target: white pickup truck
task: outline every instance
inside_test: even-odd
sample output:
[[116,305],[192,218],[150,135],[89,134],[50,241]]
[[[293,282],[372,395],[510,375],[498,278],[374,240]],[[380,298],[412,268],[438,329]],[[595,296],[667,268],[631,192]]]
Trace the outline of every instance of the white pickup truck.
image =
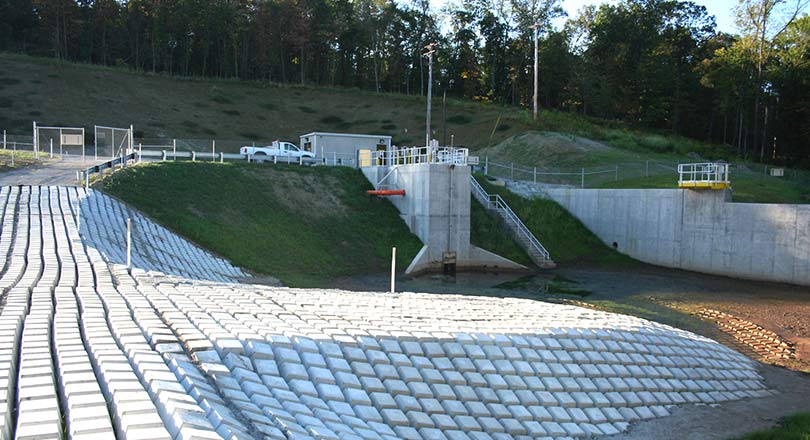
[[314,153],[307,151],[300,150],[297,146],[291,143],[282,141],[273,141],[271,146],[243,146],[240,150],[240,154],[252,156],[257,159],[262,159],[277,156],[275,157],[296,158],[314,158]]

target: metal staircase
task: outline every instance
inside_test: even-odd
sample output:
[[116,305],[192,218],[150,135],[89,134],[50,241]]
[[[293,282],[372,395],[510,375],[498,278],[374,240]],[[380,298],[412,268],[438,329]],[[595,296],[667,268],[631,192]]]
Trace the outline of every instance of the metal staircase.
[[497,213],[503,220],[508,229],[519,244],[523,247],[535,264],[542,268],[554,268],[556,265],[551,258],[549,253],[534,235],[500,196],[488,194],[472,175],[471,178],[471,190],[473,195],[487,210],[491,210]]

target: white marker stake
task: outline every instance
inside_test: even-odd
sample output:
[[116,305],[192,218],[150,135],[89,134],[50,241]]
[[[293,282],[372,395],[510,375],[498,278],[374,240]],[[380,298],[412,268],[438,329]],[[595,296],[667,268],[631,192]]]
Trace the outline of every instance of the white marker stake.
[[390,289],[390,293],[395,293],[395,278],[396,256],[396,247],[393,247],[392,250],[391,272]]
[[126,253],[127,251],[126,260],[126,265],[129,270],[131,267],[131,219],[127,217],[126,224]]

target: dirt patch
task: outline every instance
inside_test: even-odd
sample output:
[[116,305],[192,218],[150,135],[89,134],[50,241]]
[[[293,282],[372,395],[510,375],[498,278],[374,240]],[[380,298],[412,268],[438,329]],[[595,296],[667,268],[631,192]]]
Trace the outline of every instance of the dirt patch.
[[254,174],[272,190],[274,198],[292,211],[314,218],[320,218],[342,215],[348,210],[341,198],[344,193],[341,183],[338,179],[330,176],[272,170],[260,170]]
[[[515,153],[530,154],[537,165],[550,164],[561,162],[569,162],[576,158],[585,158],[588,154],[610,152],[614,148],[602,143],[574,135],[552,132],[529,131],[511,137],[492,147],[483,150],[478,154],[482,156],[505,157],[512,157]],[[522,162],[526,162],[525,158]]]

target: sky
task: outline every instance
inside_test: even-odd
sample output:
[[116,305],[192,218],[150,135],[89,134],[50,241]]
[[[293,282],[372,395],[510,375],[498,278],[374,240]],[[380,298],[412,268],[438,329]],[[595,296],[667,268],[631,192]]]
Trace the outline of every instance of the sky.
[[[718,31],[730,33],[737,33],[734,21],[734,7],[738,2],[738,0],[691,0],[706,7],[709,14],[715,16]],[[573,18],[582,7],[588,5],[599,5],[605,3],[610,3],[614,4],[619,3],[619,0],[561,0],[562,5],[569,17]],[[430,0],[431,7],[434,11],[438,11],[444,4],[451,0]],[[553,24],[558,28],[562,27],[566,19],[564,18]],[[399,0],[404,4],[408,0]]]
[[[732,33],[736,33],[733,8],[739,2],[736,0],[691,0],[695,3],[706,7],[709,14],[715,16],[718,29],[718,31]],[[619,3],[619,0],[562,0],[562,5],[570,17],[576,16],[578,10],[584,6],[589,5],[597,5],[605,3]]]

